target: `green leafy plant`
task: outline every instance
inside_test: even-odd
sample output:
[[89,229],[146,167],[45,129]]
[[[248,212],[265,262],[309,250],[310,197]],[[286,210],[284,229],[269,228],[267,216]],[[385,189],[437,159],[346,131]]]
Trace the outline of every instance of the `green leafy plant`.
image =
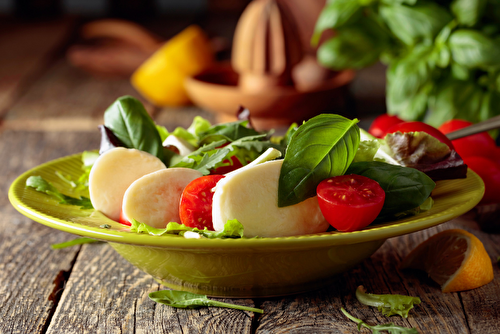
[[222,302],[209,299],[206,295],[197,294],[183,291],[169,290],[162,290],[160,291],[149,293],[149,298],[156,302],[178,308],[186,308],[191,309],[195,308],[212,306],[213,307],[221,307],[253,312],[259,313],[263,313],[262,309],[255,308]]
[[415,297],[407,296],[396,294],[373,294],[367,293],[363,286],[359,286],[356,291],[356,297],[360,303],[365,305],[377,307],[380,312],[386,316],[399,315],[407,319],[409,311],[413,308],[415,304],[420,304],[421,302],[420,297]]
[[459,118],[474,122],[486,120],[500,113],[500,36],[500,0],[457,0],[436,2],[420,0],[329,0],[318,18],[312,42],[317,43],[323,31],[330,29],[335,30],[335,36],[321,44],[316,55],[323,66],[336,70],[364,68],[380,60],[388,65],[386,99],[388,113],[398,115],[401,119],[423,121],[437,127],[447,120]]

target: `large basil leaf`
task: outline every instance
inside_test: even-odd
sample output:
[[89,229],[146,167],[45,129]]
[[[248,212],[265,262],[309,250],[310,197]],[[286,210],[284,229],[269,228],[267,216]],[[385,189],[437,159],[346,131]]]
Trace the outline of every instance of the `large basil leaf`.
[[413,168],[410,168],[374,161],[368,162],[355,162],[351,164],[345,174],[353,174],[362,175],[378,182],[385,192],[385,203],[379,216],[384,216],[391,215],[418,207],[428,198],[435,187],[435,182],[425,174]]
[[332,0],[327,3],[320,14],[316,23],[312,43],[316,45],[322,32],[327,29],[332,29],[340,27],[351,21],[354,21],[362,15],[360,3],[356,0]]
[[311,119],[299,127],[292,137],[286,153],[280,173],[278,195],[278,206],[282,207],[296,204],[316,195],[316,187],[323,179],[344,174],[356,154],[360,140],[360,133],[357,125],[358,119],[350,120],[339,115],[323,114]]
[[429,58],[433,52],[432,46],[422,46],[415,48],[400,60],[392,63],[389,67],[387,73],[387,94],[386,98],[388,111],[392,114],[397,114],[403,119],[410,119],[414,120],[422,118],[427,108],[427,101],[432,85],[431,77],[435,67],[430,65]]
[[159,159],[164,160],[164,153],[161,138],[154,122],[145,109],[140,101],[130,96],[124,96],[117,99],[104,113],[104,125],[113,132],[114,135],[128,148],[135,148],[149,153],[158,157]]
[[479,20],[483,14],[487,4],[488,0],[454,0],[451,5],[451,9],[457,20],[460,24],[468,26],[472,26],[476,24]]
[[429,2],[419,2],[413,6],[399,5],[390,6],[384,5],[380,6],[379,13],[385,21],[394,35],[400,39],[404,43],[408,45],[412,45],[422,40],[432,40],[446,24],[453,19],[447,10],[435,3]]
[[500,67],[500,45],[499,41],[494,39],[479,31],[470,29],[461,29],[453,32],[449,39],[449,44],[451,49],[453,60],[459,64],[471,68],[481,68],[486,69],[490,67]]
[[355,25],[346,26],[337,30],[337,35],[324,43],[319,48],[317,54],[318,61],[324,66],[332,69],[339,70],[350,68],[362,68],[372,64],[377,61],[380,55],[385,48],[388,42],[388,35],[378,22],[368,17],[358,21]]

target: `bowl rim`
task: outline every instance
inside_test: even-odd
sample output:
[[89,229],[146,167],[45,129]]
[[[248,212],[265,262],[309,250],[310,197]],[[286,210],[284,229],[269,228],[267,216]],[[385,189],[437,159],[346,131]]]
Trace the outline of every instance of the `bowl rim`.
[[[471,187],[468,192],[468,197],[457,204],[444,210],[436,212],[432,210],[407,218],[387,223],[377,224],[359,231],[349,232],[328,232],[306,235],[282,237],[227,239],[187,239],[183,237],[171,235],[165,236],[155,236],[130,232],[126,226],[113,221],[94,210],[83,210],[71,205],[58,204],[56,200],[25,186],[27,178],[40,172],[54,169],[65,163],[80,161],[82,152],[53,160],[39,165],[23,173],[14,180],[9,189],[8,196],[11,203],[20,213],[39,223],[65,232],[109,242],[120,243],[142,246],[182,249],[199,249],[222,250],[226,251],[230,248],[235,250],[251,248],[257,250],[272,247],[276,249],[283,247],[289,248],[294,247],[300,248],[307,247],[319,248],[328,245],[338,245],[359,243],[385,239],[410,233],[434,226],[452,219],[469,211],[481,200],[484,192],[484,183],[478,175],[469,169],[466,179],[449,180],[449,182],[463,182],[467,180]],[[57,218],[46,211],[31,205],[32,200],[28,200],[24,197],[26,192],[36,198],[42,196],[43,204],[56,208],[61,211],[76,212],[78,216],[74,220]],[[113,229],[108,229],[81,224],[74,221],[85,221],[96,218],[101,224],[109,223]],[[455,192],[447,192],[448,196],[454,196]]]

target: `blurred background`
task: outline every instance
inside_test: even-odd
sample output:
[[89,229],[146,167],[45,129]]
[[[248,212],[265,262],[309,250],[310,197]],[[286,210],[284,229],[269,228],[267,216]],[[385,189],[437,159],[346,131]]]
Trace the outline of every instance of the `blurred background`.
[[[212,120],[217,121],[213,113],[207,113],[205,108],[196,103],[162,105],[144,97],[130,81],[134,71],[152,55],[162,44],[192,25],[200,27],[210,42],[216,62],[231,61],[233,38],[238,21],[250,1],[246,0],[9,0],[0,0],[0,114],[4,126],[28,128],[32,122],[34,127],[57,126],[64,128],[92,128],[99,122],[105,107],[113,102],[112,98],[121,94],[129,94],[140,98],[158,122],[172,123],[172,127],[180,125],[195,114],[200,114]],[[337,112],[370,120],[374,116],[385,112],[385,66],[378,63],[357,72],[356,76],[342,92],[344,99],[340,107],[325,108],[325,112]],[[309,48],[308,42],[318,16],[325,3],[321,0],[310,1],[290,0],[289,3],[300,31],[307,31],[301,41]],[[187,117],[178,118],[178,110],[183,110]],[[91,23],[106,23],[100,26]]]

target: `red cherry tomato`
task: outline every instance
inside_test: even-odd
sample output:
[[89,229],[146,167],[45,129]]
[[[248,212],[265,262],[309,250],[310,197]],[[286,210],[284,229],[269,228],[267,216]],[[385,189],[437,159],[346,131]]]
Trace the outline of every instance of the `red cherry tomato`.
[[[222,166],[217,168],[209,173],[212,175],[222,175],[230,172],[242,167],[243,166],[240,161],[236,156],[232,156],[231,158],[231,162],[232,164],[226,166]],[[229,160],[225,160],[222,162],[226,163],[229,163]]]
[[223,175],[208,175],[196,179],[189,183],[184,189],[180,199],[179,212],[181,223],[187,226],[200,229],[204,229],[206,226],[208,230],[213,230],[212,212],[213,190],[218,181],[224,177]]
[[385,192],[376,181],[366,177],[352,174],[329,178],[321,181],[317,188],[317,196],[320,208],[326,220],[335,228],[340,231],[354,231],[365,227],[371,223],[379,214],[383,206],[385,198]]
[[480,203],[481,204],[485,204],[500,203],[500,165],[489,159],[485,157],[481,156],[472,156],[463,158],[464,162],[468,165],[468,167],[478,174],[482,179],[485,185],[485,193]]
[[376,118],[372,123],[368,131],[372,135],[379,138],[383,138],[389,129],[390,128],[395,125],[404,122],[403,120],[398,117],[394,115],[382,114]]
[[[461,157],[474,156],[482,156],[489,157],[493,155],[493,151],[497,145],[494,140],[486,131],[481,133],[458,139],[452,141],[454,148]],[[445,122],[439,128],[440,131],[445,134],[467,127],[473,124],[473,123],[463,120],[456,119]]]
[[403,122],[395,125],[390,128],[387,132],[388,133],[403,132],[401,133],[414,132],[425,132],[434,137],[440,141],[445,144],[452,150],[454,150],[454,147],[452,143],[442,132],[428,124],[422,122],[416,121],[412,121],[410,122]]

